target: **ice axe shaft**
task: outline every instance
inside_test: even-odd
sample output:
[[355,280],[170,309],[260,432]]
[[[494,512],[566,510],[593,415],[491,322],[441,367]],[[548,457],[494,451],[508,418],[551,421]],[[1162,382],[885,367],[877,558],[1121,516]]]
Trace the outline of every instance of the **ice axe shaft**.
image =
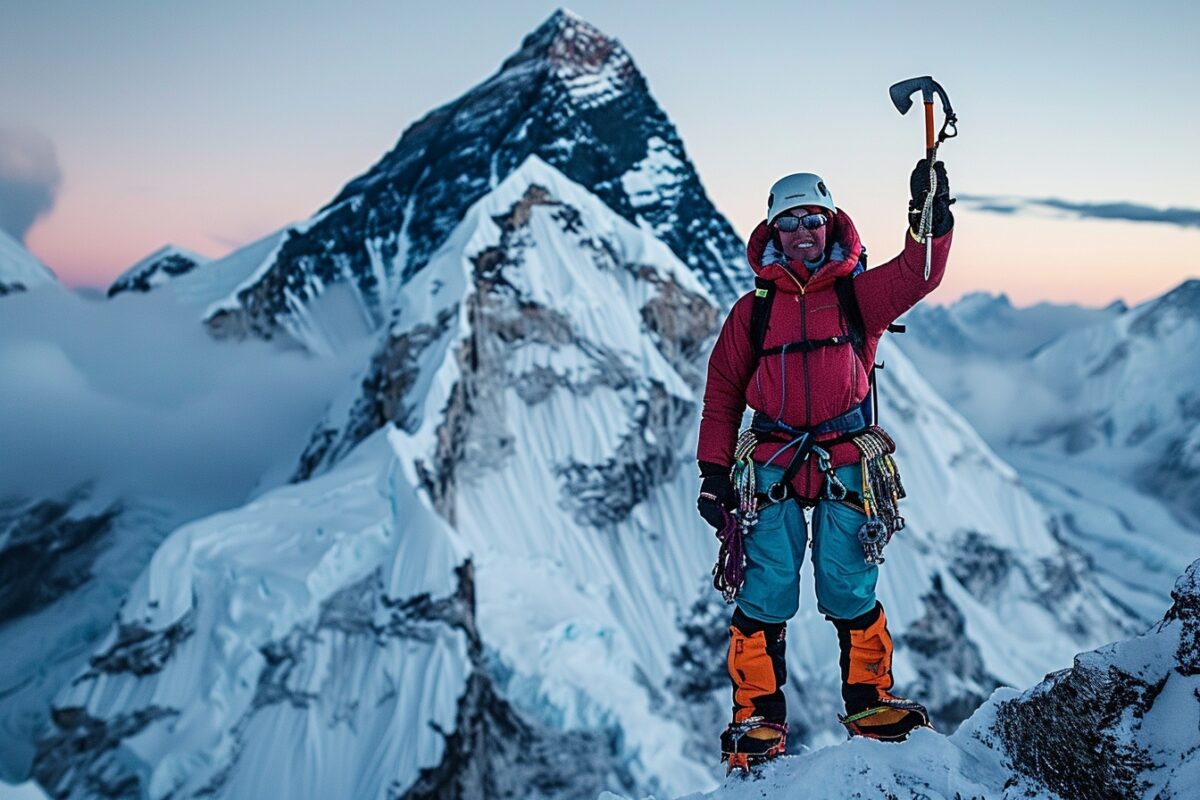
[[[934,168],[938,146],[946,139],[957,135],[956,124],[957,120],[945,90],[929,75],[899,81],[889,88],[889,94],[896,109],[904,116],[913,105],[912,95],[920,90],[924,106],[926,158],[930,169],[930,186],[922,213],[920,226],[926,246],[924,277],[928,280],[931,266],[932,238],[930,231],[932,220],[932,200],[936,186],[936,175]],[[934,94],[941,98],[945,120],[939,134],[935,138],[934,127]]]

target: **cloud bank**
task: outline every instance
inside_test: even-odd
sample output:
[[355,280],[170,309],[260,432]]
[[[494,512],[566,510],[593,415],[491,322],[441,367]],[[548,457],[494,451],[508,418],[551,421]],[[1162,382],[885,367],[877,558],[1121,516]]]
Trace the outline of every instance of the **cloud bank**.
[[38,218],[53,208],[61,182],[61,174],[54,145],[48,137],[36,130],[0,125],[0,227],[19,241],[23,241],[28,230]]
[[1184,227],[1200,227],[1200,209],[1194,209],[1177,207],[1160,208],[1129,202],[1087,203],[1070,201],[1054,198],[1019,198],[996,196],[963,194],[958,196],[961,203],[972,209],[992,213],[1011,214],[1028,213],[1047,208],[1066,213],[1078,219],[1098,219],[1161,223]]
[[370,344],[364,338],[335,359],[282,351],[265,342],[216,342],[208,337],[196,316],[183,312],[167,291],[127,294],[100,303],[69,292],[29,292],[3,298],[0,329],[0,501],[7,497],[56,497],[80,485],[96,485],[113,494],[200,513],[243,504],[266,474],[286,478],[327,404],[367,361]]

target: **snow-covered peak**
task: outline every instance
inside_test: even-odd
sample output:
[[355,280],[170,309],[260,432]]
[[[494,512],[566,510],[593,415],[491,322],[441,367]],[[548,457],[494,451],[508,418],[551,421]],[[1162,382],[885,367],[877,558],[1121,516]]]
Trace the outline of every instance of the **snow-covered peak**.
[[1135,308],[1131,314],[1132,319],[1129,328],[1130,334],[1152,337],[1168,332],[1183,324],[1200,320],[1200,279],[1188,279],[1162,296],[1146,302]]
[[593,105],[609,101],[637,76],[632,60],[621,44],[573,13],[559,9],[523,41],[520,50],[508,59],[501,68],[502,73],[511,69],[526,69],[530,61],[544,61],[551,67],[554,75],[568,85],[572,96]]
[[954,307],[959,315],[963,317],[986,317],[1012,308],[1011,302],[1005,293],[994,294],[986,291],[974,291],[966,294],[955,303]]
[[210,258],[174,245],[165,245],[139,261],[123,273],[112,283],[107,292],[109,298],[126,291],[148,292],[153,288],[165,284],[173,278],[186,274],[198,266],[209,262]]
[[[329,466],[372,431],[390,421],[410,430],[417,424],[415,396],[425,389],[415,372],[431,358],[443,359],[448,336],[461,339],[470,325],[463,312],[497,277],[528,302],[551,310],[562,330],[551,338],[586,340],[589,347],[616,353],[643,353],[634,359],[642,368],[662,356],[646,352],[647,332],[673,364],[655,379],[680,395],[689,395],[701,379],[698,359],[717,322],[716,302],[696,278],[652,232],[624,220],[588,191],[533,154],[470,209],[427,266],[401,289],[392,312],[393,321],[362,381],[335,403],[325,424],[315,432],[297,473],[302,477]],[[664,329],[683,339],[676,343],[663,334]],[[677,371],[692,385],[681,384]]]
[[52,271],[44,265],[18,241],[4,231],[0,229],[0,296],[15,292],[27,290],[40,286],[58,284],[57,279]]
[[347,183],[335,198],[306,222],[294,226],[266,265],[220,303],[209,319],[223,330],[271,338],[282,331],[319,350],[322,340],[338,338],[320,332],[314,345],[306,336],[305,309],[332,287],[345,283],[369,326],[378,330],[389,324],[388,311],[402,286],[425,267],[472,206],[533,154],[591,192],[620,217],[651,229],[726,307],[750,284],[740,239],[710,202],[670,120],[652,97],[645,80],[622,45],[574,15],[557,11],[491,76],[459,98],[436,109],[409,127],[394,148],[366,172]]

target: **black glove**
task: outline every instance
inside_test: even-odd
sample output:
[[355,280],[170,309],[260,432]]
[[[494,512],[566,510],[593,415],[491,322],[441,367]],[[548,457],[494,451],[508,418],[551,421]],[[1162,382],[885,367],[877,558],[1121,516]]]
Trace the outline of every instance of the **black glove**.
[[[933,197],[932,212],[933,219],[932,230],[933,237],[939,237],[949,232],[954,227],[954,219],[949,207],[957,200],[950,198],[950,191],[944,163],[938,160],[934,166],[937,182],[937,187]],[[928,160],[923,158],[917,164],[910,177],[910,193],[909,216],[910,228],[915,235],[920,233],[920,217],[930,185]]]
[[722,510],[731,511],[738,505],[730,478],[730,468],[704,461],[699,463],[702,480],[700,493],[697,503],[698,512],[713,528],[719,531],[725,526]]

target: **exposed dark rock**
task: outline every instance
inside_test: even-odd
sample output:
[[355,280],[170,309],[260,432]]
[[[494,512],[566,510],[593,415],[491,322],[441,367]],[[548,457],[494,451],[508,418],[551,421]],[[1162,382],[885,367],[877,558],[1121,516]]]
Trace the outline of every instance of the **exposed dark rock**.
[[169,276],[174,277],[188,273],[199,264],[193,259],[178,253],[169,253],[146,264],[134,274],[122,276],[109,287],[106,295],[110,298],[124,291],[148,292],[153,288],[155,275],[160,271]]
[[605,789],[630,793],[636,784],[618,758],[618,732],[561,731],[523,717],[498,691],[486,667],[483,643],[475,626],[473,567],[469,561],[458,570],[458,592],[438,601],[424,596],[400,603],[392,603],[394,625],[403,627],[413,619],[439,620],[467,634],[472,670],[464,694],[460,697],[456,722],[453,731],[436,731],[445,738],[445,751],[440,764],[423,770],[412,786],[391,785],[388,800],[472,800],[476,798],[592,798]]
[[[677,468],[678,445],[689,432],[684,430],[694,410],[694,401],[672,395],[654,381],[640,388],[636,373],[619,355],[580,337],[572,323],[559,312],[524,298],[506,277],[507,271],[522,268],[529,220],[534,207],[547,207],[569,222],[571,207],[551,196],[543,187],[532,185],[510,210],[495,217],[502,230],[501,241],[471,258],[476,289],[466,299],[471,334],[457,354],[463,378],[455,385],[438,431],[438,445],[434,464],[418,463],[419,472],[437,510],[453,524],[453,474],[466,462],[471,470],[500,466],[512,451],[513,441],[505,426],[504,389],[515,385],[519,396],[528,403],[542,402],[556,386],[564,386],[582,397],[598,386],[621,390],[635,389],[642,398],[632,403],[630,428],[611,459],[599,464],[568,463],[559,466],[561,501],[585,525],[606,525],[624,519],[655,485],[671,478]],[[527,344],[577,348],[593,367],[582,381],[543,367],[514,374],[509,364],[516,349]],[[658,347],[677,362],[698,356],[699,336],[705,325],[668,324],[665,308],[653,312],[660,326]],[[596,242],[576,231],[581,241],[593,248],[606,269],[627,268],[645,280],[650,267],[625,265]],[[667,294],[672,283],[656,275],[651,281]],[[688,305],[700,299],[689,297]]]
[[391,422],[404,430],[413,431],[418,421],[415,415],[421,398],[410,397],[409,393],[420,375],[422,354],[447,336],[458,313],[458,305],[439,313],[433,325],[419,324],[401,333],[390,333],[373,355],[361,385],[361,393],[347,418],[348,425],[342,430],[322,426],[313,432],[291,482],[307,480],[323,467],[331,466],[373,432]]
[[714,691],[729,688],[730,684],[726,663],[726,655],[729,645],[730,608],[711,587],[706,587],[706,591],[694,602],[685,618],[678,620],[678,625],[683,636],[683,642],[671,658],[673,670],[665,682],[666,688],[679,696],[684,703],[705,702]]
[[1174,669],[1180,674],[1186,676],[1200,675],[1200,560],[1193,563],[1184,575],[1179,578],[1172,592],[1173,605],[1168,611],[1160,628],[1176,621],[1182,622],[1179,646],[1176,655],[1177,663]]
[[905,648],[920,678],[917,683],[920,690],[912,694],[926,705],[937,730],[951,732],[979,706],[1000,683],[986,671],[978,648],[967,635],[962,614],[945,593],[941,576],[934,575],[930,590],[921,598],[926,611],[896,641]]
[[632,794],[636,783],[618,758],[618,732],[565,731],[547,728],[522,716],[499,694],[488,675],[477,670],[469,678],[466,691],[459,701],[458,717],[453,731],[437,731],[446,738],[445,753],[440,764],[424,770],[412,786],[391,785],[387,795],[390,800],[471,800],[475,798],[593,798],[605,790]]
[[[1051,674],[1043,683],[1019,697],[999,704],[992,731],[1004,749],[1011,768],[1037,781],[1066,800],[1099,800],[1140,797],[1155,789],[1154,797],[1183,797],[1194,788],[1184,767],[1200,750],[1198,743],[1163,736],[1163,728],[1194,734],[1195,710],[1179,707],[1177,698],[1165,708],[1156,703],[1170,681],[1186,680],[1200,674],[1200,561],[1195,561],[1177,582],[1172,595],[1175,602],[1160,624],[1145,636],[1077,656],[1072,668]],[[1190,692],[1200,706],[1200,690]]]
[[986,602],[1002,590],[1013,567],[1015,559],[1009,550],[996,546],[990,538],[977,531],[966,531],[956,539],[954,551],[948,561],[950,572],[965,589],[982,602]]
[[646,267],[639,270],[639,276],[659,287],[659,292],[640,309],[642,319],[656,346],[667,361],[694,390],[702,392],[706,375],[706,363],[709,343],[719,330],[722,321],[719,310],[700,295],[685,290],[672,281],[663,280],[653,268]]
[[1100,376],[1120,366],[1128,361],[1130,354],[1130,349],[1128,341],[1121,341],[1102,360],[1088,371],[1087,376],[1090,378]]
[[1139,773],[1158,767],[1145,748],[1130,741],[1118,728],[1129,710],[1140,717],[1151,705],[1163,685],[1151,684],[1113,668],[1093,669],[1076,660],[1074,668],[1050,675],[1032,696],[999,704],[994,729],[1009,753],[1014,768],[1036,779],[1066,800],[1115,800],[1142,796],[1149,784]]
[[1128,447],[1134,447],[1142,443],[1158,430],[1158,424],[1152,419],[1146,419],[1138,423],[1129,433],[1125,438],[1124,445]]
[[[265,661],[249,708],[233,727],[234,755],[195,795],[199,797],[223,797],[230,778],[240,763],[247,729],[257,714],[268,707],[283,704],[299,710],[330,703],[322,694],[303,688],[307,666],[319,659],[318,648],[330,646],[329,636],[365,637],[379,646],[387,646],[390,640],[401,639],[432,643],[448,627],[464,631],[473,655],[482,651],[474,624],[474,590],[472,565],[468,562],[456,569],[457,583],[455,592],[443,598],[432,598],[426,593],[398,600],[384,595],[382,572],[378,569],[335,593],[322,603],[316,623],[300,624],[279,639],[267,643],[259,649]],[[325,713],[331,725],[344,724],[353,728],[361,701],[353,700],[336,708],[326,708]]]
[[22,283],[18,281],[7,283],[0,282],[0,297],[10,294],[27,291],[27,287]]
[[1155,300],[1139,311],[1129,327],[1129,333],[1134,336],[1153,337],[1168,333],[1185,320],[1197,320],[1200,307],[1200,280],[1188,279],[1171,291]]
[[139,625],[122,623],[118,625],[117,641],[107,650],[91,658],[89,663],[92,669],[78,678],[76,682],[91,679],[99,673],[115,674],[125,672],[141,677],[156,673],[165,667],[177,647],[195,633],[195,603],[178,621],[160,631],[150,630]]
[[94,560],[110,545],[116,521],[123,509],[115,503],[99,514],[79,516],[71,511],[80,494],[64,500],[45,500],[32,503],[8,503],[0,507],[0,624],[39,611],[91,579]]
[[1195,422],[1200,421],[1200,391],[1188,391],[1178,397],[1177,401],[1180,414],[1184,422]]
[[595,526],[612,524],[627,518],[635,506],[644,501],[654,487],[672,479],[679,466],[678,452],[685,426],[694,416],[694,402],[669,394],[662,386],[652,382],[648,398],[639,401],[633,412],[629,432],[622,437],[614,456],[599,464],[572,462],[560,466],[557,473],[561,480],[560,505],[571,510],[578,523]]
[[55,800],[92,800],[99,798],[139,800],[145,796],[144,775],[140,774],[115,752],[122,741],[136,735],[156,721],[178,715],[178,710],[149,706],[132,713],[119,715],[111,719],[100,719],[90,716],[83,707],[54,708],[51,715],[53,730],[39,741],[33,767],[33,777]]
[[1195,432],[1199,422],[1189,422],[1169,441],[1158,459],[1140,472],[1136,481],[1138,487],[1152,496],[1160,498],[1185,519],[1200,520],[1200,455],[1196,449],[1200,438]]

